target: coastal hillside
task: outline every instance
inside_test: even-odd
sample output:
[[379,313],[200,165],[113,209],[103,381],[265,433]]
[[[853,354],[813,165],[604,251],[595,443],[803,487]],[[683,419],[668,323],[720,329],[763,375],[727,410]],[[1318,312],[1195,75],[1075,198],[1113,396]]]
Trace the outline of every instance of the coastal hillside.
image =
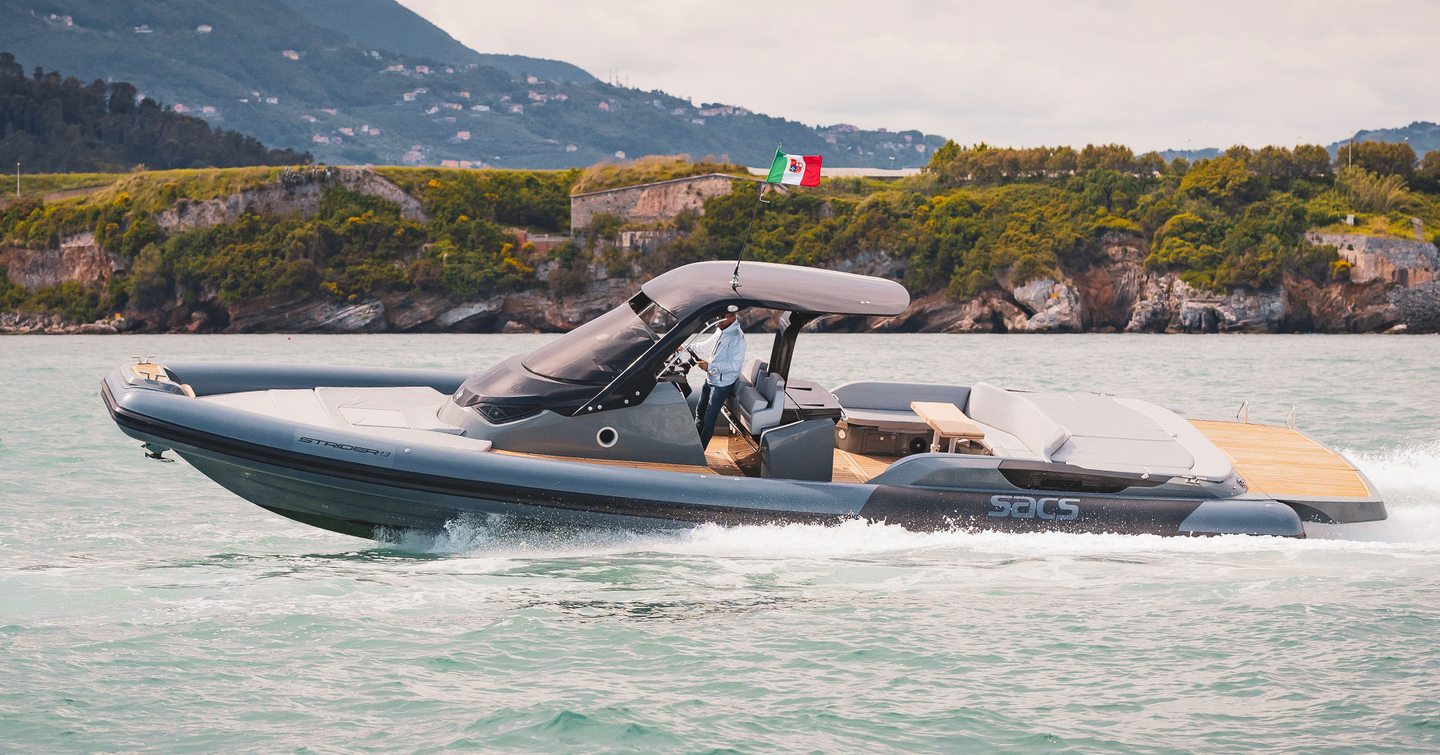
[[31,172],[125,171],[138,164],[156,168],[230,167],[252,165],[277,165],[309,162],[310,156],[290,150],[270,150],[252,137],[232,131],[211,128],[204,120],[166,110],[149,98],[137,98],[136,88],[126,82],[85,82],[37,69],[31,75],[8,53],[0,52],[0,165],[22,165]]
[[[1321,145],[1232,151],[1195,164],[1136,154],[1119,145],[1020,150],[945,144],[922,174],[900,180],[832,179],[817,189],[773,193],[757,212],[756,183],[737,165],[656,158],[583,170],[539,171],[313,167],[162,171],[72,179],[79,188],[22,198],[0,212],[0,326],[10,332],[198,332],[557,331],[574,327],[622,300],[641,280],[674,266],[703,259],[754,259],[858,271],[904,281],[915,298],[910,310],[895,319],[828,322],[823,327],[857,330],[945,332],[1311,332],[1433,331],[1440,327],[1440,257],[1434,244],[1440,224],[1439,163],[1410,166],[1415,183],[1391,171],[1386,149],[1362,148],[1356,165],[1336,168]],[[49,190],[65,186],[65,177],[26,177]],[[645,201],[624,201],[625,192],[651,192]]]
[[434,59],[453,65],[479,64],[504,70],[517,77],[535,75],[544,80],[582,84],[596,82],[595,76],[577,66],[561,61],[517,55],[479,53],[465,46],[427,20],[393,0],[284,0],[286,5],[316,26],[343,34],[363,46],[413,57]]
[[869,131],[842,124],[818,127],[752,112],[738,103],[694,103],[666,93],[609,85],[566,63],[521,57],[486,55],[469,50],[393,0],[252,0],[237,4],[216,0],[112,2],[105,0],[0,0],[0,47],[30,65],[62,70],[83,80],[129,81],[145,96],[216,125],[250,134],[269,145],[311,152],[317,161],[335,164],[453,164],[465,167],[565,168],[650,154],[716,155],[753,163],[765,160],[779,141],[795,152],[823,155],[829,166],[898,168],[923,166],[943,139],[916,131]]

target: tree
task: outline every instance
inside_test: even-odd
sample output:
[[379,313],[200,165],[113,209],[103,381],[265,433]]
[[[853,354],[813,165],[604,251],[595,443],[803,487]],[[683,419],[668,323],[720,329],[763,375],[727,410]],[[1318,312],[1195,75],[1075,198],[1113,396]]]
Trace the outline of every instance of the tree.
[[1396,175],[1408,182],[1415,174],[1416,155],[1412,147],[1406,143],[1393,143],[1368,141],[1341,146],[1336,161],[1337,167],[1347,167],[1353,165],[1381,176]]
[[1255,199],[1263,190],[1254,173],[1240,160],[1235,157],[1227,155],[1199,162],[1187,172],[1180,185],[1181,192],[1193,196],[1207,198],[1218,203],[1233,205]]
[[1430,192],[1440,192],[1440,150],[1428,152],[1421,161],[1415,175],[1415,187],[1420,190]]

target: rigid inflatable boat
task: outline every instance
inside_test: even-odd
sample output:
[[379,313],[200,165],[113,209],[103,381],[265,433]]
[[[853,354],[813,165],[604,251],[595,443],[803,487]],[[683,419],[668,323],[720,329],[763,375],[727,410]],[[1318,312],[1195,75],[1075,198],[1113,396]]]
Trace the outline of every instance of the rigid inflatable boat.
[[[142,361],[117,368],[102,381],[102,398],[117,425],[156,458],[169,449],[230,491],[275,513],[325,529],[369,538],[400,530],[438,530],[454,520],[498,514],[536,522],[645,528],[701,524],[830,523],[858,517],[923,530],[952,528],[1177,535],[1247,534],[1304,537],[1304,522],[1343,523],[1384,519],[1386,508],[1369,481],[1348,460],[1290,427],[1191,419],[1143,400],[1088,393],[1041,393],[1009,390],[982,382],[967,386],[868,381],[828,388],[790,372],[797,339],[805,326],[822,317],[893,317],[909,306],[908,292],[894,281],[839,272],[754,262],[699,262],[645,282],[629,301],[571,332],[474,375],[417,370],[324,366]],[[731,306],[772,316],[777,324],[770,354],[748,361],[722,414],[729,431],[702,447],[696,432],[688,373],[696,358],[690,344]]]

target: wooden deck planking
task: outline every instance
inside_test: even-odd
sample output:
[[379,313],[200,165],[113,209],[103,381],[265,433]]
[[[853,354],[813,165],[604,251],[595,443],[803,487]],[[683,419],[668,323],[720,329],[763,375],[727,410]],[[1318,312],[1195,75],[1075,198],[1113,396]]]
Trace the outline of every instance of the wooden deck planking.
[[845,451],[837,448],[834,452],[835,459],[832,479],[837,482],[845,482],[864,483],[884,472],[896,459],[858,454]]
[[1209,440],[1231,457],[1237,471],[1250,489],[1277,497],[1295,496],[1323,498],[1368,498],[1372,495],[1359,472],[1344,458],[1316,443],[1298,431],[1285,427],[1226,421],[1190,420]]
[[735,462],[729,451],[729,441],[728,436],[717,436],[712,438],[706,449],[706,457],[707,465],[718,474],[729,476],[744,476],[744,472]]

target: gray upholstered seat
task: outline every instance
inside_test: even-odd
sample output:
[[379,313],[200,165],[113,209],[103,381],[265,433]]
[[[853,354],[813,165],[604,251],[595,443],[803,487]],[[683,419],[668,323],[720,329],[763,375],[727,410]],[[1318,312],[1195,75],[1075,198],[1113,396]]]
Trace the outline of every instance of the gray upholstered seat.
[[[1172,412],[1145,401],[1090,394],[1017,393],[979,382],[972,388],[969,416],[1010,436],[992,438],[988,429],[986,440],[998,456],[1026,456],[1025,451],[1040,459],[1094,469],[1192,476],[1222,481],[1234,471],[1229,458],[1186,420]],[[1012,438],[1021,448],[1009,444]]]
[[765,430],[778,425],[783,413],[785,380],[774,373],[764,373],[754,386],[742,381],[737,381],[737,388],[733,402],[742,423],[750,434],[757,436]]
[[935,401],[952,403],[963,408],[967,402],[970,389],[963,386],[888,383],[882,382],[862,381],[841,385],[832,392],[842,407],[844,420],[853,425],[871,426],[890,432],[910,431],[925,432],[930,428],[910,407],[911,401]]

